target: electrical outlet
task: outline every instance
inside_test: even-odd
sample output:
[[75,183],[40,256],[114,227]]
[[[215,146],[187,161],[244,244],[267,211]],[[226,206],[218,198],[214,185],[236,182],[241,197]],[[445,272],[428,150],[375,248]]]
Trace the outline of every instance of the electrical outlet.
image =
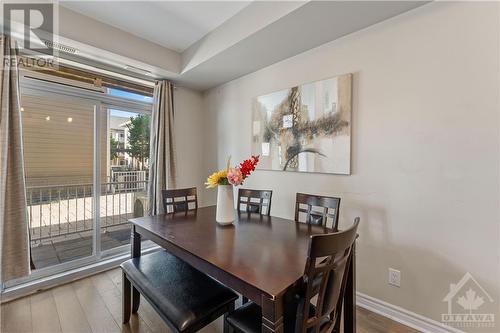
[[393,286],[400,287],[401,283],[401,272],[392,268],[389,268],[388,281],[389,284]]

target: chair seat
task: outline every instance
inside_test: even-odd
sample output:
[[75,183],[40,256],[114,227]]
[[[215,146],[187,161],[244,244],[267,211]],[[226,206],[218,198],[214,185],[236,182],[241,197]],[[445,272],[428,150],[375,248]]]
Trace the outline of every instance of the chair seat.
[[146,298],[159,313],[162,318],[173,328],[180,332],[192,331],[200,328],[225,313],[238,297],[234,292],[181,260],[165,251],[160,251],[154,253],[131,259],[123,263],[121,267],[134,287]]
[[[260,333],[262,325],[262,314],[261,309],[257,304],[250,302],[229,313],[226,319],[229,324],[239,332],[250,333]],[[294,332],[295,330],[296,309],[298,305],[298,299],[294,299],[292,302],[288,303],[285,309],[284,320],[284,332]],[[311,304],[310,312],[315,311],[315,307]],[[329,322],[325,318],[325,322],[321,324],[323,325]]]

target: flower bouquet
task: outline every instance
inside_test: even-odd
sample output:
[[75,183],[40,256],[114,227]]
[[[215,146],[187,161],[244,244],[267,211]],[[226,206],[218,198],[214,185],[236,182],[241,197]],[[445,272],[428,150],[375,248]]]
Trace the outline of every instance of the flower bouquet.
[[245,179],[254,171],[259,160],[259,156],[252,156],[252,157],[244,161],[234,168],[230,167],[230,157],[228,160],[226,169],[215,172],[207,178],[206,184],[207,188],[218,188],[217,199],[216,221],[220,224],[231,224],[234,220],[234,201],[233,186],[242,185]]

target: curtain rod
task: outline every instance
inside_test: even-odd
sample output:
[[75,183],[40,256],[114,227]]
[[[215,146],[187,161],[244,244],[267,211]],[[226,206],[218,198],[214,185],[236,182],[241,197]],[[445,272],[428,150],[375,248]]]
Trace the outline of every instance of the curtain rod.
[[[91,69],[95,71],[103,74],[110,73],[109,75],[119,77],[125,77],[125,79],[132,80],[138,83],[147,85],[153,88],[155,85],[156,81],[161,80],[156,78],[146,79],[136,78],[136,77],[123,74],[91,65],[81,63],[76,61],[63,58],[58,58],[59,63],[63,63],[83,69]],[[173,83],[173,88],[175,89],[180,88],[170,80],[167,80]],[[132,72],[125,69],[125,71]]]
[[98,67],[80,63],[75,61],[62,58],[58,58],[57,61],[60,63],[76,67],[80,69],[88,70],[92,70],[97,72],[101,74],[112,76],[119,78],[124,79],[148,86],[154,87],[156,79],[149,79],[151,80],[137,78],[132,76],[119,73],[109,70],[103,69]]
[[[53,57],[56,61],[62,65],[66,65],[80,70],[93,72],[111,78],[119,79],[151,88],[154,88],[156,81],[160,80],[162,79],[150,78],[139,78],[131,74],[126,74],[133,72],[126,69],[118,69],[126,73],[123,73],[113,70],[113,68],[110,69],[102,68],[97,64],[92,61],[88,64],[88,59],[82,59],[85,61],[79,61],[66,58],[57,57]],[[22,56],[38,58],[38,56],[33,54],[25,54]],[[176,89],[179,87],[169,80],[173,84],[173,88]]]

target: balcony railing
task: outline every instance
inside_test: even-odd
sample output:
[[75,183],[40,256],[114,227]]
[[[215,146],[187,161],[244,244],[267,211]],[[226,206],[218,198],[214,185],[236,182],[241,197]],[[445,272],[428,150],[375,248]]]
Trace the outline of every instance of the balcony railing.
[[117,171],[111,170],[110,181],[115,182],[127,182],[146,181],[148,176],[148,171]]
[[[32,246],[41,245],[45,242],[51,242],[66,239],[69,235],[90,233],[94,229],[93,185],[88,183],[79,184],[34,186],[27,187],[27,205],[29,220],[30,237]],[[114,181],[101,184],[100,189],[100,199],[99,212],[101,228],[104,232],[111,227],[126,224],[128,219],[142,213],[141,204],[146,201],[147,189],[147,181],[142,175],[132,180],[133,175],[123,175],[114,179],[129,179],[125,181]]]

